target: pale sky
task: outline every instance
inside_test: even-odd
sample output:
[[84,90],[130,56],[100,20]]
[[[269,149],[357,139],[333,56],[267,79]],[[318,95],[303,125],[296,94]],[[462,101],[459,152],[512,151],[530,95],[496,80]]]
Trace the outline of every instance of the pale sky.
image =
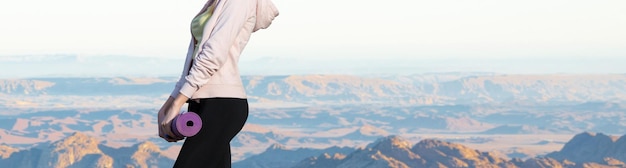
[[[242,58],[251,60],[266,57],[317,59],[399,58],[408,59],[453,59],[457,58],[472,59],[536,58],[564,59],[573,58],[604,58],[608,60],[626,57],[626,0],[527,0],[523,1],[497,0],[470,1],[464,0],[307,0],[274,0],[281,13],[270,28],[254,34]],[[184,57],[189,39],[189,22],[205,1],[199,0],[2,0],[0,4],[0,56],[52,54],[106,55],[154,56],[172,58]]]

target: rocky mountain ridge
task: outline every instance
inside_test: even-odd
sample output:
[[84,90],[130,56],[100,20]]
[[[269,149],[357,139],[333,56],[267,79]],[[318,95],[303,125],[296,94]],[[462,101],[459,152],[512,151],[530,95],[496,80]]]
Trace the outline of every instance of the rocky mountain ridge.
[[576,163],[597,162],[595,163],[617,164],[625,166],[624,162],[626,162],[626,135],[620,137],[607,135],[600,133],[585,132],[577,135],[565,145],[561,151],[554,152],[545,156],[561,161],[565,160]]
[[289,149],[283,145],[279,144],[274,144],[269,147],[263,153],[249,157],[248,159],[234,163],[232,167],[239,167],[243,168],[250,167],[264,167],[268,168],[277,167],[291,167],[298,163],[302,159],[307,157],[314,156],[326,153],[348,153],[354,151],[355,149],[347,147],[332,147],[324,149],[313,149],[303,148],[293,149]]
[[0,145],[0,159],[5,159],[12,155],[15,152],[19,151],[19,150],[10,146],[6,145]]
[[[306,158],[292,167],[297,168],[353,167],[366,168],[390,167],[395,168],[424,167],[490,167],[497,168],[501,167],[514,168],[559,167],[626,167],[624,150],[615,148],[626,146],[626,141],[617,141],[625,139],[626,135],[619,138],[600,134],[586,132],[577,135],[568,142],[563,149],[545,156],[524,160],[517,158],[507,159],[497,154],[489,152],[482,152],[462,145],[434,139],[424,139],[413,145],[402,137],[393,135],[382,138],[362,148],[357,149],[349,153],[335,152],[337,153],[328,152]],[[269,167],[266,165],[258,164],[250,167]],[[241,162],[249,162],[255,158],[251,158]],[[593,152],[591,151],[605,151],[605,153]],[[269,163],[273,160],[264,160]],[[290,150],[282,148],[280,150]],[[608,139],[611,143],[607,144]]]
[[142,167],[144,168],[157,166],[158,167],[171,167],[174,161],[164,156],[158,146],[150,142],[146,142],[129,147],[113,148],[100,145],[100,142],[95,138],[78,132],[59,141],[51,143],[43,143],[35,147],[29,149],[11,152],[6,154],[0,161],[0,165],[4,165],[8,167],[20,168],[41,167],[53,167],[57,168],[74,167],[100,167],[104,168],[109,167]]
[[[573,138],[559,151],[540,157],[523,160],[518,158],[508,159],[494,153],[480,151],[458,144],[435,139],[424,139],[413,145],[401,136],[392,135],[380,139],[362,148],[333,147],[321,150],[301,148],[297,149],[289,149],[279,144],[275,144],[267,148],[265,152],[242,161],[234,163],[234,167],[258,168],[263,167],[292,167],[296,168],[347,167],[373,168],[384,167],[401,168],[416,167],[507,167],[513,168],[550,167],[623,167],[626,159],[622,147],[626,146],[625,135],[621,137],[608,136],[600,133],[585,132],[577,135]],[[92,137],[79,133],[75,133],[62,140],[47,144],[41,144],[33,148],[6,153],[0,160],[0,164],[11,167],[156,167],[169,167],[173,164],[173,160],[164,157],[161,150],[154,143],[146,142],[127,147],[115,148],[99,145],[99,141]],[[0,149],[10,149],[7,145]]]
[[[413,145],[402,137],[396,136],[388,136],[368,145],[367,147],[358,149],[354,152],[347,154],[335,155],[336,157],[329,158],[327,154],[321,156],[308,158],[299,163],[296,167],[300,168],[323,167],[357,167],[364,168],[387,167],[400,167],[404,168],[415,167],[514,167],[514,164],[504,159],[500,158],[489,152],[482,152],[460,145],[433,139],[425,139]],[[345,155],[345,157],[340,156]]]

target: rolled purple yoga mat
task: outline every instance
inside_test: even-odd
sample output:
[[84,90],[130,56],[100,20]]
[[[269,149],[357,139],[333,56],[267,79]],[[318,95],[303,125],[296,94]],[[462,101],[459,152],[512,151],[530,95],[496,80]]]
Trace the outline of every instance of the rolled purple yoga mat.
[[190,137],[196,135],[200,130],[202,126],[202,121],[199,115],[193,112],[185,112],[174,118],[172,125],[172,129],[173,133],[180,137],[184,136],[185,137]]

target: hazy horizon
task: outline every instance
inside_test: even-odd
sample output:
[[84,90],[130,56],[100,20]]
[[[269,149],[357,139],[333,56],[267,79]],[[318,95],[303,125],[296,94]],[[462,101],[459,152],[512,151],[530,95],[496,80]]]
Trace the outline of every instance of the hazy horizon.
[[[451,0],[437,1],[408,1],[394,0],[383,3],[376,1],[300,1],[274,0],[281,13],[269,29],[254,34],[242,56],[242,71],[246,74],[332,73],[350,73],[354,74],[448,72],[455,71],[510,73],[626,73],[622,65],[626,63],[626,8],[626,1],[613,0],[601,1],[564,0],[546,1],[535,0],[520,2],[490,0],[475,2],[464,2]],[[63,0],[55,1],[32,0],[4,2],[0,3],[0,19],[4,25],[0,29],[0,58],[16,56],[36,55],[123,56],[154,57],[160,59],[183,60],[189,39],[189,21],[206,0],[178,1],[140,0],[131,2],[122,0],[98,1]],[[162,65],[167,74],[178,74],[183,61]],[[37,66],[24,64],[19,67],[3,66],[2,73]],[[267,66],[257,65],[268,60],[275,63]],[[42,68],[37,71],[49,71]]]
[[[367,58],[355,60],[343,58],[330,60],[309,58],[264,57],[253,59],[243,59],[240,63],[241,75],[259,75],[263,76],[282,75],[327,74],[367,75],[407,75],[431,73],[484,73],[507,74],[626,74],[626,67],[620,65],[626,64],[626,58],[598,58],[594,59],[582,58],[566,60],[550,59],[470,59],[436,58],[427,59],[409,58],[386,59],[382,58]],[[137,77],[170,76],[175,77],[180,75],[180,68],[184,60],[171,58],[126,56],[113,55],[107,56],[86,56],[67,54],[59,54],[55,55],[27,55],[6,57],[0,57],[0,67],[8,70],[0,71],[0,78],[26,78],[49,77]]]

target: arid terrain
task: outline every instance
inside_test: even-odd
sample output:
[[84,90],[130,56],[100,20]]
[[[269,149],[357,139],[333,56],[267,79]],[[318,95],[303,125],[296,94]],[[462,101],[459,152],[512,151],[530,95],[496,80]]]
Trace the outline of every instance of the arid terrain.
[[[360,155],[388,158],[386,162],[374,163],[368,166],[408,167],[442,165],[449,167],[456,167],[427,154],[419,151],[428,149],[414,150],[415,146],[425,143],[461,147],[490,153],[476,155],[477,159],[491,158],[502,162],[488,162],[492,165],[526,167],[532,162],[566,166],[599,165],[618,165],[626,161],[618,153],[607,153],[606,157],[589,160],[575,160],[582,156],[563,156],[581,146],[574,136],[587,135],[599,139],[606,137],[619,147],[622,141],[618,138],[626,133],[626,74],[588,75],[552,74],[548,75],[511,75],[487,73],[444,73],[395,76],[303,75],[279,76],[243,76],[251,105],[250,117],[243,131],[231,142],[235,167],[264,167],[257,160],[271,161],[285,154],[292,156],[288,163],[280,162],[287,167],[325,167],[303,161],[312,157],[330,159],[326,166],[356,166],[346,157]],[[128,165],[139,167],[148,164],[166,167],[173,162],[182,143],[168,143],[156,137],[156,112],[173,87],[176,78],[165,77],[161,78],[52,78],[0,79],[0,162],[23,163],[56,165],[60,167],[86,165],[122,167]],[[371,147],[385,138],[400,139],[408,152],[397,156],[385,153],[385,149]],[[49,151],[60,149],[83,149],[87,151],[73,159],[62,159],[66,155],[53,156]],[[412,165],[401,158],[405,157],[422,158],[424,165]],[[369,148],[383,151],[378,155],[370,153],[351,154]],[[458,156],[456,166],[475,163]],[[58,145],[70,141],[79,141],[84,147]],[[606,148],[608,143],[598,143],[597,148]],[[551,156],[554,160],[540,160],[546,156]],[[158,158],[167,158],[167,162],[160,162]],[[139,151],[149,151],[142,154],[134,154]],[[567,149],[563,148],[567,144],[573,144]],[[67,152],[76,150],[61,150]]]

